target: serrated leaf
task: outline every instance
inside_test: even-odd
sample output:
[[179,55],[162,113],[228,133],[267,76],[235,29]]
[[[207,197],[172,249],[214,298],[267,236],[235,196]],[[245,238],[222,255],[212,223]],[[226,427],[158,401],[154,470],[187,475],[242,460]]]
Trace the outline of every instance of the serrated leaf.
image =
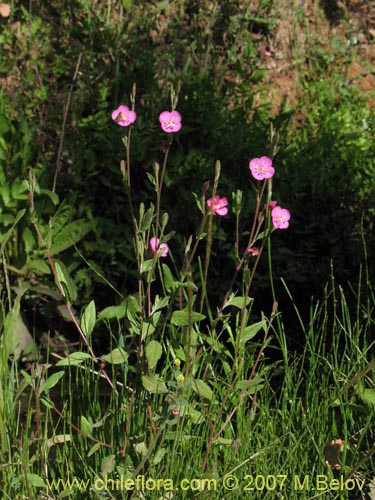
[[93,228],[93,222],[88,222],[83,219],[78,220],[74,221],[63,228],[53,239],[52,244],[50,248],[50,253],[52,256],[58,254],[74,245],[88,234]]
[[64,371],[60,371],[60,372],[55,373],[48,377],[46,381],[41,385],[40,385],[38,393],[41,394],[49,390],[56,385],[63,376],[64,375]]
[[45,488],[47,486],[46,485],[43,478],[40,476],[36,474],[32,473],[27,473],[27,477],[28,483],[32,486],[41,488]]
[[90,338],[92,332],[94,328],[96,321],[96,311],[95,302],[92,300],[86,307],[83,312],[82,315],[80,323],[83,332],[87,338]]
[[[171,319],[171,323],[176,326],[188,326],[189,324],[189,313],[187,308],[184,309],[179,311],[173,311]],[[191,322],[193,323],[198,322],[203,320],[207,317],[206,316],[200,313],[196,312],[192,312],[191,315]]]
[[112,472],[114,470],[115,466],[115,455],[110,455],[107,457],[103,458],[102,462],[101,463],[101,472],[103,476],[105,476]]
[[252,324],[254,325],[247,326],[244,330],[240,340],[240,344],[243,345],[248,341],[252,339],[262,328],[266,328],[266,322],[267,321],[263,320],[262,321]]
[[208,385],[207,383],[202,380],[198,379],[195,379],[193,385],[192,383],[192,388],[201,396],[210,401],[214,398],[214,394],[212,390]]
[[163,380],[162,380],[152,373],[151,375],[148,375],[142,376],[142,383],[144,388],[151,393],[156,394],[160,394],[167,393],[168,391],[167,387]]
[[103,360],[111,364],[119,364],[123,363],[128,359],[128,355],[124,349],[120,347],[114,349],[109,353],[103,356],[102,357]]
[[58,366],[77,366],[84,362],[85,360],[90,359],[91,359],[91,355],[87,353],[81,352],[74,352],[70,354],[65,358],[60,360],[55,364]]
[[145,350],[146,357],[150,370],[151,370],[155,367],[160,358],[162,354],[162,348],[161,344],[157,341],[156,340],[152,340],[146,345]]

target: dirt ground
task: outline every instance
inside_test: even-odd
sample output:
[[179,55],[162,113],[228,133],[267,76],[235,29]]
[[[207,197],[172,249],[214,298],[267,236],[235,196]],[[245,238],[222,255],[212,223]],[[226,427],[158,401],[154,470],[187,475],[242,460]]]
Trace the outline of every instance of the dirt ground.
[[314,50],[321,48],[325,54],[334,56],[335,52],[333,45],[337,40],[354,62],[343,64],[344,53],[341,60],[337,60],[337,67],[346,72],[346,79],[353,84],[358,84],[362,92],[368,94],[368,101],[371,108],[375,108],[375,2],[371,0],[347,0],[342,2],[333,0],[282,0],[279,5],[278,20],[277,27],[268,41],[268,46],[263,46],[267,70],[266,79],[272,83],[273,92],[271,96],[273,108],[275,112],[279,111],[281,104],[293,105],[301,91],[299,76],[307,71],[310,64],[314,63]]

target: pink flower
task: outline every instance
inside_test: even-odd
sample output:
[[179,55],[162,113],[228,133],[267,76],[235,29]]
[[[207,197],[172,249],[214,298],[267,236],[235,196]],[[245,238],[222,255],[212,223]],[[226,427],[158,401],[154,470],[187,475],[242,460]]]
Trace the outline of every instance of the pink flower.
[[250,161],[249,167],[253,176],[256,180],[262,180],[270,178],[274,175],[275,170],[272,166],[272,161],[268,156],[264,156],[260,158],[255,158]]
[[121,105],[117,108],[117,109],[112,112],[112,119],[119,125],[123,127],[126,127],[130,125],[135,122],[136,118],[136,113],[128,108],[127,106]]
[[181,123],[181,116],[179,112],[177,111],[167,112],[169,111],[165,111],[161,113],[159,117],[159,121],[163,130],[164,131],[168,133],[172,133],[176,132],[180,130],[182,126]]
[[159,238],[152,237],[150,240],[150,245],[151,249],[154,254],[157,252],[160,257],[166,257],[169,251],[169,249],[166,243],[161,243],[160,245],[160,242]]
[[272,210],[272,223],[275,229],[284,229],[288,228],[291,215],[289,211],[286,209],[284,209],[279,206],[275,206]]
[[277,204],[277,201],[273,200],[274,201],[270,201],[268,204],[268,205],[270,208],[274,208]]
[[213,198],[211,198],[207,200],[207,205],[210,209],[212,205],[212,210],[213,214],[216,214],[222,216],[226,215],[228,212],[227,204],[228,206],[228,201],[226,197],[221,198],[217,195]]
[[178,408],[174,408],[172,411],[172,413],[174,416],[178,416],[179,414],[180,413]]
[[252,248],[247,249],[247,254],[248,252],[251,256],[255,257],[253,256],[258,256],[260,252],[258,248],[254,247],[250,247]]

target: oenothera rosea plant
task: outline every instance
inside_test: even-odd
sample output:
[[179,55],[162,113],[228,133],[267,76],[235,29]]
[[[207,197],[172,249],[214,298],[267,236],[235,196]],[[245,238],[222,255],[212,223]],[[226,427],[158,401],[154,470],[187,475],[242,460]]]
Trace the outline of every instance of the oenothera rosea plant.
[[[236,235],[235,248],[237,256],[237,260],[233,278],[230,288],[223,302],[224,307],[236,277],[244,263],[248,264],[248,260],[254,258],[256,262],[252,262],[249,282],[250,286],[265,244],[273,230],[289,228],[290,212],[278,205],[277,201],[271,200],[272,194],[272,179],[275,173],[272,157],[264,156],[252,158],[249,162],[249,170],[256,183],[256,191],[257,203],[248,241],[240,257],[239,231],[238,226],[242,192],[238,191],[232,198],[238,202],[233,204],[232,211],[236,216]],[[176,109],[178,101],[178,93],[171,89],[171,109],[161,111],[158,118],[161,129],[167,134],[166,146],[162,148],[164,155],[161,170],[159,165],[156,161],[154,166],[156,197],[156,211],[155,216],[150,218],[156,223],[150,224],[144,247],[150,249],[153,259],[166,258],[170,250],[166,242],[161,240],[160,209],[162,188],[170,149],[174,135],[182,129],[182,116]],[[208,183],[206,184],[198,204],[203,214],[202,221],[195,237],[191,236],[188,240],[189,251],[185,252],[186,258],[182,277],[185,278],[200,241],[204,238],[201,236],[207,234],[207,242],[204,272],[204,279],[207,279],[212,241],[212,217],[217,216],[221,217],[228,216],[230,205],[226,196],[220,196],[217,192],[219,184],[220,165],[217,161],[214,184],[211,197],[206,197]],[[130,145],[131,129],[135,124],[137,117],[135,110],[135,93],[136,89],[134,84],[130,98],[131,107],[122,104],[112,112],[112,120],[127,131],[124,135],[124,142],[126,149],[126,162],[121,161],[121,171],[130,189]],[[135,237],[140,237],[135,226]],[[203,294],[202,292],[201,310],[203,305]],[[138,259],[140,268],[142,259]],[[141,248],[142,244],[135,247]]]
[[[184,235],[187,241],[183,254],[183,261],[178,267],[174,254],[174,236],[165,232],[168,221],[168,214],[161,215],[161,194],[171,146],[174,138],[183,128],[183,118],[177,109],[178,93],[172,89],[170,109],[161,110],[157,116],[162,133],[167,134],[163,141],[162,161],[153,165],[153,176],[148,173],[156,192],[156,203],[146,210],[144,203],[140,206],[139,221],[135,220],[131,199],[130,166],[130,130],[136,126],[135,97],[134,85],[129,106],[122,104],[112,113],[112,118],[117,125],[123,128],[127,160],[120,163],[133,223],[135,246],[139,273],[138,290],[138,303],[141,319],[139,352],[151,352],[148,343],[160,320],[164,326],[157,331],[168,331],[168,341],[164,344],[167,354],[176,359],[176,345],[180,345],[179,355],[184,361],[184,374],[179,372],[178,387],[173,404],[173,416],[180,419],[179,395],[184,393],[185,381],[191,381],[195,374],[194,364],[202,353],[213,353],[215,342],[206,344],[202,339],[199,350],[197,338],[201,330],[194,329],[194,324],[204,319],[209,321],[209,336],[216,342],[223,329],[229,332],[233,348],[229,354],[233,363],[227,375],[227,391],[212,423],[208,440],[207,455],[211,446],[223,431],[237,409],[236,405],[224,423],[217,424],[229,398],[237,377],[239,364],[244,355],[244,338],[249,337],[250,300],[249,293],[256,269],[265,245],[270,243],[270,236],[273,231],[289,228],[290,213],[272,198],[272,181],[277,170],[270,156],[253,157],[249,162],[249,183],[253,187],[256,198],[255,210],[244,232],[249,234],[247,241],[240,241],[240,216],[242,208],[242,190],[232,194],[232,203],[220,182],[220,161],[216,162],[212,190],[208,181],[204,182],[201,195],[194,195],[201,214],[201,221],[194,235]],[[218,218],[228,218],[235,216],[234,259],[233,275],[220,307],[213,313],[207,291],[211,251],[214,244],[215,229]],[[230,316],[225,314],[227,306],[235,303],[240,310],[236,316],[235,336],[230,333],[234,330],[228,323]],[[236,296],[233,288],[240,270],[242,273],[242,297]],[[158,272],[164,297],[160,298],[152,286]],[[261,351],[252,366],[250,374],[243,375],[248,381],[252,379],[261,358]],[[270,322],[262,321],[264,332],[263,347],[276,309],[275,304]],[[239,394],[239,404],[246,394],[246,383]],[[197,255],[199,246],[205,244],[205,253]],[[162,349],[156,338],[152,338],[153,348],[158,344],[160,353]],[[208,371],[203,367],[201,378],[203,383]],[[144,389],[153,391],[148,378]],[[159,310],[165,307],[162,321]],[[174,268],[177,278],[173,277],[170,267]],[[197,256],[198,266],[191,264]],[[149,373],[150,366],[146,365],[145,373]],[[274,152],[277,145],[271,144]],[[151,366],[156,362],[153,356]],[[199,286],[194,285],[198,279]]]

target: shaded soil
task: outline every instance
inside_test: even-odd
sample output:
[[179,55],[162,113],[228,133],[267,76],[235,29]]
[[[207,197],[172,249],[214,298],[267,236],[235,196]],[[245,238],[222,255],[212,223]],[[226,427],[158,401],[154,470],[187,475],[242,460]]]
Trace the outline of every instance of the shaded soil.
[[[336,59],[339,45],[341,56],[335,61],[338,71],[346,72],[346,78],[354,85],[358,85],[361,91],[367,93],[369,105],[375,107],[375,3],[367,0],[350,0],[346,8],[341,2],[333,0],[282,0],[279,5],[277,15],[278,21],[275,29],[262,47],[267,67],[266,80],[272,84],[271,100],[275,115],[284,106],[293,106],[303,91],[301,87],[301,76],[308,73],[311,66],[319,64],[316,53],[321,53],[327,58]],[[349,58],[354,61],[346,64]]]

